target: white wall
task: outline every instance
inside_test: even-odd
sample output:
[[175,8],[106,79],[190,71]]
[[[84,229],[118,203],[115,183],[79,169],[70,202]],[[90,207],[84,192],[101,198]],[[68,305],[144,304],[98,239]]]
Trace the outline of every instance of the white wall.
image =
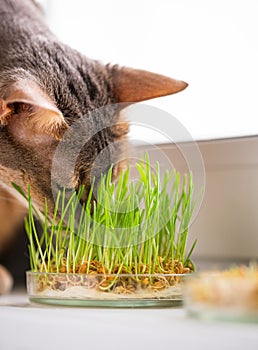
[[[105,62],[111,62],[146,69],[187,81],[189,86],[187,90],[177,95],[156,100],[148,103],[171,113],[183,123],[195,139],[205,139],[254,134],[258,133],[257,117],[258,113],[257,94],[258,70],[258,42],[257,38],[258,28],[258,1],[254,0],[139,0],[122,1],[118,0],[97,0],[93,1],[77,0],[42,0],[46,5],[49,23],[56,34],[64,41],[90,57],[99,59]],[[167,141],[151,133],[148,137],[157,142]],[[133,137],[139,138],[143,131],[132,128]]]
[[[197,142],[204,161],[206,182],[202,193],[204,197],[200,197],[189,230],[189,248],[197,237],[197,245],[193,254],[194,259],[207,261],[212,260],[222,262],[227,260],[236,263],[240,260],[258,260],[258,217],[257,213],[258,203],[258,188],[257,184],[258,174],[258,137]],[[163,165],[160,154],[167,156],[174,165],[176,169],[182,173],[188,171],[186,163],[179,148],[174,145],[165,144],[159,146],[148,151],[153,162],[157,159]],[[194,186],[197,194],[201,188],[201,169],[191,167],[193,171]],[[180,144],[180,146],[189,152],[194,152],[195,143]],[[146,146],[142,146],[137,149],[142,152],[146,150]]]

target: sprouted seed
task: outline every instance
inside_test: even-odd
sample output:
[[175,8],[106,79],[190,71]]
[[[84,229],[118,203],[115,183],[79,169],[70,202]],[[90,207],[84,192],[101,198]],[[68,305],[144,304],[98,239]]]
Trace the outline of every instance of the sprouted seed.
[[[175,283],[176,279],[164,279],[161,275],[170,274],[182,274],[189,273],[194,270],[194,265],[191,259],[191,255],[196,245],[196,240],[187,252],[187,244],[189,227],[196,201],[193,197],[193,181],[191,172],[182,178],[176,170],[167,171],[161,178],[159,163],[152,170],[148,154],[144,159],[135,164],[139,175],[138,180],[130,181],[130,167],[120,174],[116,183],[112,183],[112,166],[107,174],[101,176],[96,191],[93,183],[88,195],[87,202],[81,205],[80,200],[84,190],[83,186],[76,194],[75,190],[67,201],[67,190],[59,191],[56,200],[54,213],[49,213],[47,202],[43,213],[39,213],[33,202],[29,186],[27,195],[17,185],[12,184],[28,202],[28,215],[25,220],[25,227],[29,242],[29,250],[30,264],[32,272],[86,274],[105,275],[112,274],[116,277],[100,279],[97,290],[124,292],[133,291],[136,287],[137,277],[129,279],[130,275],[136,275],[144,274],[149,275],[156,274],[161,276],[154,279],[145,277],[140,280],[144,289],[150,286],[154,289],[161,289]],[[54,281],[55,288],[65,286],[59,281]],[[36,220],[40,223],[41,229],[39,234],[35,225]],[[128,275],[127,279],[121,280],[120,275]]]

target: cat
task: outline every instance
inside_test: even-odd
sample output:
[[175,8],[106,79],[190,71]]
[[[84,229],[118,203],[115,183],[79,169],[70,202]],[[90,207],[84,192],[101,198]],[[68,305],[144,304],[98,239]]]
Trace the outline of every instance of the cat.
[[[142,70],[101,63],[86,57],[58,40],[45,24],[43,12],[34,0],[0,0],[0,130],[0,174],[1,196],[0,209],[0,222],[6,221],[8,225],[0,227],[0,254],[9,239],[13,226],[27,212],[15,197],[11,182],[18,184],[26,192],[30,183],[31,194],[37,206],[42,210],[46,198],[50,209],[54,206],[51,184],[51,166],[55,150],[60,141],[75,122],[82,118],[87,122],[90,134],[96,127],[99,131],[84,145],[77,160],[71,180],[71,187],[77,189],[82,184],[89,187],[89,174],[95,159],[103,149],[114,144],[108,152],[114,152],[113,159],[121,159],[126,151],[126,142],[129,124],[122,118],[121,108],[112,108],[104,115],[92,116],[90,112],[104,106],[112,106],[118,103],[129,104],[175,93],[186,88],[187,83]],[[7,271],[0,265],[0,294],[10,290],[12,283]],[[124,160],[114,165],[114,176],[120,172],[124,165]],[[5,207],[10,205],[18,208],[15,212],[10,210],[10,215],[6,215]],[[102,118],[111,126],[101,130]],[[123,140],[123,147],[119,146],[118,140]],[[77,142],[76,137],[73,142]]]

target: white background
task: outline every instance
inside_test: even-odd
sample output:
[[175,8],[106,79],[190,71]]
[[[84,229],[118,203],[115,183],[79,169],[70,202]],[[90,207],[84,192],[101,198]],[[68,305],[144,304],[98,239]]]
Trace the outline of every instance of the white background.
[[[258,134],[258,124],[257,120],[258,110],[257,96],[258,72],[258,1],[254,0],[194,0],[132,0],[128,1],[114,0],[72,0],[45,0],[49,23],[59,38],[90,57],[99,59],[105,63],[111,62],[152,71],[187,81],[190,85],[186,90],[179,94],[147,102],[168,112],[177,118],[189,131],[195,140]],[[137,128],[132,128],[131,136],[140,138],[144,134],[153,141],[159,142],[165,141],[157,135]]]

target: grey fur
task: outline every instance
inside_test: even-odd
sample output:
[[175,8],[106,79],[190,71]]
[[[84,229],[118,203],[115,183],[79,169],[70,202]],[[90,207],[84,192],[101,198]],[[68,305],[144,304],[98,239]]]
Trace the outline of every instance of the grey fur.
[[[72,125],[75,121],[82,117],[87,119],[88,132],[94,135],[94,129],[101,129],[101,125],[116,123],[119,117],[119,111],[115,108],[109,108],[105,115],[88,113],[97,108],[112,104],[116,102],[113,92],[111,75],[109,66],[105,66],[96,61],[88,59],[75,50],[60,42],[50,31],[45,24],[41,10],[30,0],[0,0],[0,93],[0,97],[4,97],[6,90],[11,83],[22,78],[27,78],[36,82],[51,99],[62,113],[68,125]],[[45,150],[39,149],[30,149],[21,145],[8,134],[6,127],[2,126],[0,130],[0,177],[7,186],[10,179],[19,183],[23,187],[30,182],[33,189],[37,187],[38,197],[51,199],[50,177],[51,165],[44,157]],[[96,134],[83,148],[78,159],[75,171],[77,179],[77,187],[81,183],[88,183],[89,171],[94,160],[101,150],[121,137],[128,131],[124,127],[119,134],[110,128],[106,128]],[[111,147],[113,153],[112,160],[122,152],[119,148]],[[103,165],[103,170],[108,165]],[[77,141],[73,140],[75,146]]]

